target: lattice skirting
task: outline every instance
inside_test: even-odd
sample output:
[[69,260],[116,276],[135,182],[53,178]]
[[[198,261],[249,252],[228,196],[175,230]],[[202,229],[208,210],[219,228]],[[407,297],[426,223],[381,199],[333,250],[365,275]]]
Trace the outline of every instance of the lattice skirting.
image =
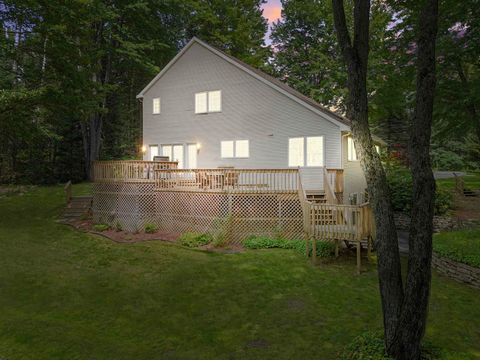
[[151,223],[157,225],[160,231],[179,233],[190,231],[215,234],[224,236],[229,243],[240,243],[246,238],[252,235],[281,236],[288,238],[303,238],[303,222],[301,205],[297,194],[274,193],[270,194],[226,193],[155,191],[153,184],[143,183],[95,183],[93,187],[93,216],[95,222],[108,224],[112,226],[120,226],[125,230],[133,232],[143,230],[146,224]]

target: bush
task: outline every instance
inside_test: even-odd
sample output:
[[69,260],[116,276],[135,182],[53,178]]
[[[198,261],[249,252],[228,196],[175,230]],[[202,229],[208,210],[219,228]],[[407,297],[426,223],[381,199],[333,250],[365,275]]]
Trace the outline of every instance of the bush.
[[158,227],[155,224],[149,223],[147,224],[146,224],[144,229],[145,231],[145,233],[150,233],[148,234],[154,233],[158,231]]
[[[340,359],[345,360],[389,360],[393,358],[387,356],[385,352],[383,337],[381,333],[367,332],[355,338],[345,349],[340,358]],[[422,345],[422,351],[421,358],[424,360],[465,360],[470,358],[466,354],[460,353],[454,353],[443,350],[435,346],[428,341],[425,341]]]
[[[403,166],[394,163],[393,165],[389,165],[386,170],[387,176],[387,180],[389,185],[393,208],[396,211],[407,213],[409,213],[411,209],[411,202],[413,187],[412,177],[409,169]],[[437,188],[435,196],[435,215],[444,215],[452,206],[452,195],[449,191]]]
[[186,232],[181,235],[179,239],[180,244],[184,246],[193,248],[206,245],[212,242],[213,238],[210,234],[205,234],[193,232]]
[[384,343],[381,335],[376,333],[367,332],[357,337],[346,347],[344,352],[341,357],[342,360],[358,360],[362,359],[377,360],[381,360],[392,359],[385,354]]
[[110,226],[106,224],[96,224],[92,226],[95,231],[101,232],[106,231],[110,229]]
[[[243,246],[249,249],[266,249],[270,248],[293,249],[304,254],[306,253],[306,244],[305,240],[293,239],[276,238],[272,238],[260,236],[252,236],[244,241]],[[316,243],[316,251],[317,257],[322,258],[328,258],[334,256],[335,246],[332,242],[317,240]],[[310,245],[310,251],[309,256],[311,256],[312,250]]]

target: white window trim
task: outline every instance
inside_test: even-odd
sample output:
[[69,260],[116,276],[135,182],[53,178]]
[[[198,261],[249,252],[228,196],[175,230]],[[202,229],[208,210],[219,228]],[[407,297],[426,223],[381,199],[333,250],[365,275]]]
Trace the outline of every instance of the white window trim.
[[[226,140],[221,140],[220,143],[220,157],[223,159],[246,159],[250,158],[250,140],[248,139],[239,139],[231,140],[233,139],[230,139]],[[247,141],[248,143],[248,156],[237,156],[236,151],[236,145],[237,141]],[[232,142],[233,144],[233,156],[231,157],[226,157],[222,156],[222,142]]]
[[[161,98],[159,97],[157,98],[153,98],[152,101],[152,114],[155,115],[161,114]],[[159,109],[157,113],[155,110],[155,101],[158,100],[158,107]]]
[[[287,163],[289,168],[321,168],[325,167],[326,144],[324,135],[313,135],[309,136],[293,136],[288,138],[287,143]],[[313,166],[307,165],[308,156],[307,151],[308,144],[307,138],[311,138],[312,137],[321,137],[322,139],[322,165],[315,165]],[[303,165],[301,166],[291,166],[289,162],[290,153],[290,139],[296,139],[298,138],[302,138],[303,140]]]
[[[197,115],[202,115],[212,113],[218,113],[222,112],[223,108],[222,104],[223,102],[223,97],[222,90],[218,89],[219,90],[213,90],[197,92],[194,95],[194,113]],[[213,92],[219,92],[220,94],[220,110],[210,111],[209,106],[210,106],[209,101],[210,93],[212,93]],[[206,111],[204,112],[197,112],[196,103],[196,96],[200,94],[205,94],[206,96],[206,108],[205,106]]]

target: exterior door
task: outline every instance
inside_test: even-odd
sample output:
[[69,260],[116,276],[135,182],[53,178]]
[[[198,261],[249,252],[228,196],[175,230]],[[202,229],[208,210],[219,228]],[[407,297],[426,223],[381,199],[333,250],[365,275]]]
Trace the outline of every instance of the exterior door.
[[197,145],[195,144],[188,144],[187,147],[187,157],[186,162],[187,168],[192,169],[198,168],[197,167]]

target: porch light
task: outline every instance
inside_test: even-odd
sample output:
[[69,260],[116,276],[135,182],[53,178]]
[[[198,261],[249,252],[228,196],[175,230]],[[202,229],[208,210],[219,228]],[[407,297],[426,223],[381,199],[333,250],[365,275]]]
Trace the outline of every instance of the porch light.
[[201,149],[201,143],[196,143],[196,147],[198,151],[199,150]]
[[142,145],[141,150],[143,154],[145,154],[147,149],[145,145]]

